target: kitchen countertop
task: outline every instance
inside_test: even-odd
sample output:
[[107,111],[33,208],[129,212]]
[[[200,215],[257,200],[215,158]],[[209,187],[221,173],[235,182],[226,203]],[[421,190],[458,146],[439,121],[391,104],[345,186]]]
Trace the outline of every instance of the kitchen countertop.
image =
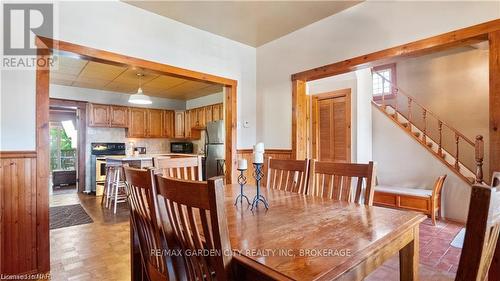
[[120,156],[107,156],[106,159],[108,161],[150,161],[155,157],[167,156],[176,157],[195,157],[200,156],[204,157],[204,155],[192,154],[167,153],[164,153],[160,154],[141,154],[137,156],[132,155]]

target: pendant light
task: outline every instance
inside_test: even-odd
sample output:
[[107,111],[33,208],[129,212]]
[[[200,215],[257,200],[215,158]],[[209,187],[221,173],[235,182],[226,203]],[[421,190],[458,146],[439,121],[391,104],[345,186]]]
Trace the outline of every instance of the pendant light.
[[136,74],[139,78],[139,87],[136,93],[130,96],[128,102],[134,104],[140,104],[145,105],[152,104],[150,97],[144,94],[142,88],[142,77],[145,76],[141,73]]

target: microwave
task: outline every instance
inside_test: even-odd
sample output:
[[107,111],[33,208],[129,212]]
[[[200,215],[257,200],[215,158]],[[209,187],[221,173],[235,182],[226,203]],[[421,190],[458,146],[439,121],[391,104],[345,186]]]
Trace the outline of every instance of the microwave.
[[193,152],[193,143],[191,142],[172,142],[170,145],[171,154],[172,153],[179,153],[192,154]]

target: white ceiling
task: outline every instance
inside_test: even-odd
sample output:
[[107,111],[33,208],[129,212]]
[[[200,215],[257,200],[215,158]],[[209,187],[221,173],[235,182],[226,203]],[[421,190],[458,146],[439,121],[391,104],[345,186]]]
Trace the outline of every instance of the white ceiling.
[[312,23],[332,15],[357,4],[362,1],[124,1],[129,4],[215,34],[252,46],[256,47],[276,39]]

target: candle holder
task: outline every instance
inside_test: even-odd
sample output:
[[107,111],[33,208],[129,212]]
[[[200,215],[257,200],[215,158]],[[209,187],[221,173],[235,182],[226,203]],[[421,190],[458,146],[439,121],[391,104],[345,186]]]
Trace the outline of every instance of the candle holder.
[[244,171],[247,169],[238,169],[239,172],[240,170],[240,174],[237,179],[238,183],[240,186],[240,194],[236,197],[235,204],[234,203],[235,207],[238,203],[238,198],[242,206],[243,199],[244,197],[249,205],[250,205],[250,203],[249,199],[245,194],[244,196],[243,189],[244,185],[247,183],[247,179],[245,175],[244,176]]
[[262,195],[260,193],[260,182],[264,175],[262,171],[262,168],[263,164],[261,163],[253,163],[255,169],[254,173],[254,177],[256,181],[256,186],[257,192],[252,202],[252,206],[251,210],[253,211],[254,208],[258,207],[258,205],[259,201],[263,203],[266,209],[268,209],[269,205],[266,198]]

